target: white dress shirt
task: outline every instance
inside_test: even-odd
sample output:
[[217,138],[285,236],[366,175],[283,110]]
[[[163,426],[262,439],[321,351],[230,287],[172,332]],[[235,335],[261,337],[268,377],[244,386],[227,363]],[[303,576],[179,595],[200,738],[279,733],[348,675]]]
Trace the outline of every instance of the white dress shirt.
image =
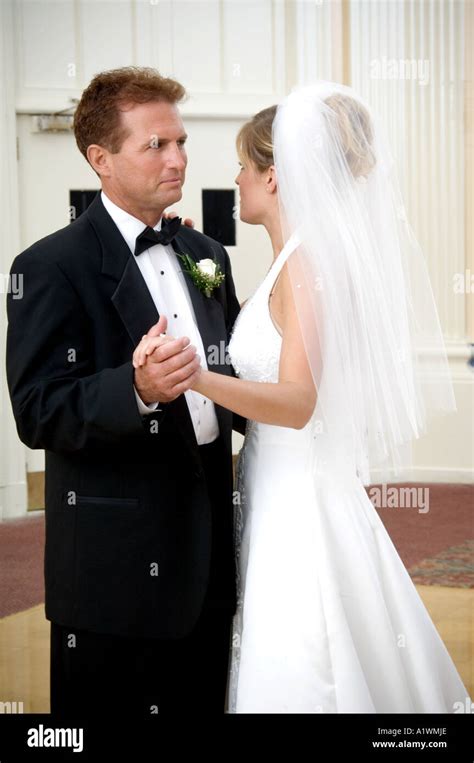
[[[180,270],[180,263],[172,247],[157,244],[144,251],[137,257],[133,258],[140,270],[159,314],[167,317],[168,323],[167,333],[174,337],[187,336],[195,347],[201,361],[202,368],[207,369],[207,360],[192,303],[184,276]],[[195,391],[189,390],[184,393],[194,428],[196,439],[199,445],[213,442],[219,436],[219,427],[213,402]],[[101,198],[103,203],[133,254],[137,237],[146,227],[144,223],[116,205],[101,191]],[[158,408],[159,403],[145,405],[135,389],[137,404],[142,415],[149,414]],[[154,229],[161,230],[161,218]]]

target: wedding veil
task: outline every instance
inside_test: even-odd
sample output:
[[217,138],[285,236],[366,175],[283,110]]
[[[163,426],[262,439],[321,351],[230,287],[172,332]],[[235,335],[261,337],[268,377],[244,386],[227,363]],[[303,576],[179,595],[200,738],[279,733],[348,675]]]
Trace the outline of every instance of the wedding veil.
[[391,154],[379,124],[370,109],[350,87],[320,80],[315,85],[294,90],[278,107],[273,124],[273,145],[282,225],[285,242],[293,235],[299,244],[288,260],[288,268],[304,343],[318,395],[314,416],[316,451],[326,468],[343,464],[356,471],[364,484],[393,478],[411,465],[411,442],[425,432],[430,415],[456,410],[450,374],[437,310],[424,257],[406,219]]

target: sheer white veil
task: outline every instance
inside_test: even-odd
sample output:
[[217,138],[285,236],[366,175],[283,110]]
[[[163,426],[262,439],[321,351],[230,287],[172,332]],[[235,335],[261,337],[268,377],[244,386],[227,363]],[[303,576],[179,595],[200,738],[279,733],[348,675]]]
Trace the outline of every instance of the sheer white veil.
[[295,235],[298,245],[287,262],[305,347],[318,394],[313,421],[317,455],[326,468],[340,469],[342,464],[357,472],[363,483],[391,480],[411,465],[411,442],[425,432],[430,415],[456,410],[448,363],[437,310],[424,257],[406,219],[391,155],[379,123],[369,107],[350,87],[320,80],[315,85],[294,90],[278,107],[273,124],[273,147],[284,241]]

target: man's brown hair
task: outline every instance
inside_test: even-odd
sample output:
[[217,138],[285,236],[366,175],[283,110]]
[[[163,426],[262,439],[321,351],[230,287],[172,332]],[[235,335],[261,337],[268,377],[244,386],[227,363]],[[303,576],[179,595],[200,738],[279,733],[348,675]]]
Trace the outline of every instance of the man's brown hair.
[[99,144],[113,153],[117,153],[128,134],[126,129],[122,126],[120,112],[123,107],[130,104],[139,104],[154,101],[163,101],[173,104],[182,100],[187,95],[184,87],[174,79],[161,76],[157,70],[147,67],[134,67],[130,66],[98,73],[92,80],[83,93],[75,113],[73,128],[78,148],[87,160],[87,149],[90,144]]

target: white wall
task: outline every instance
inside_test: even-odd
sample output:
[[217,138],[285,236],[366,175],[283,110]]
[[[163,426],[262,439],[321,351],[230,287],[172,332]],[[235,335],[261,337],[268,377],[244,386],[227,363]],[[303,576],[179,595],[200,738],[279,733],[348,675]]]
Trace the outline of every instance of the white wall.
[[19,0],[15,3],[17,54],[17,109],[22,110],[62,109],[68,97],[77,97],[95,73],[102,70],[131,64],[155,66],[164,74],[177,76],[194,95],[190,111],[215,115],[234,113],[250,113],[266,99],[286,90],[286,47],[285,18],[295,13],[295,3],[281,0]]
[[[277,101],[296,84],[314,81],[318,77],[343,81],[344,72],[349,73],[353,85],[370,97],[391,125],[395,146],[406,145],[399,158],[406,189],[408,214],[422,242],[435,284],[451,354],[459,413],[441,424],[415,448],[419,477],[469,480],[472,463],[472,376],[466,367],[467,341],[464,314],[466,295],[456,297],[450,288],[443,288],[443,281],[466,262],[464,248],[462,78],[462,0],[455,5],[460,11],[442,16],[433,38],[435,5],[416,0],[349,3],[351,14],[340,0],[77,0],[3,0],[12,13],[5,19],[16,44],[8,52],[15,83],[5,103],[8,114],[16,114],[19,160],[12,173],[18,171],[19,199],[19,246],[12,232],[9,251],[14,254],[44,235],[68,223],[68,192],[70,188],[98,188],[97,179],[77,150],[72,134],[41,134],[33,131],[31,115],[67,109],[98,70],[131,64],[152,66],[181,80],[192,96],[182,109],[189,137],[189,167],[183,202],[176,208],[201,226],[200,194],[202,188],[232,188],[237,169],[234,142],[239,125],[254,112]],[[449,100],[437,81],[422,98],[397,82],[373,83],[367,70],[373,56],[416,54],[432,56],[432,71],[442,58],[456,61],[450,72]],[[238,223],[236,247],[229,248],[239,298],[243,302],[268,269],[272,252],[262,230]],[[440,194],[427,196],[421,209],[418,177],[430,177],[431,163],[440,158],[436,165],[436,184],[442,188],[449,174],[452,204]],[[434,112],[438,125],[448,124],[452,147],[443,159],[442,135],[428,145],[423,136],[430,126],[426,116]],[[27,453],[29,471],[43,469],[42,453]],[[443,247],[428,223],[434,218],[446,237]],[[412,138],[421,136],[414,152]],[[408,130],[407,113],[413,120]],[[236,435],[235,450],[242,440]]]
[[[0,70],[2,74],[0,81],[0,175],[0,207],[1,213],[0,236],[0,272],[2,276],[2,287],[9,271],[12,257],[19,249],[19,201],[16,154],[15,148],[16,134],[14,73],[13,44],[11,31],[13,24],[13,8],[10,2],[0,3]],[[25,464],[25,450],[17,436],[9,399],[3,363],[1,364],[0,381],[0,519],[21,514],[25,512],[27,498]],[[3,359],[5,356],[5,344],[6,314],[4,302],[6,289],[2,290],[2,302],[0,316],[0,352]]]

